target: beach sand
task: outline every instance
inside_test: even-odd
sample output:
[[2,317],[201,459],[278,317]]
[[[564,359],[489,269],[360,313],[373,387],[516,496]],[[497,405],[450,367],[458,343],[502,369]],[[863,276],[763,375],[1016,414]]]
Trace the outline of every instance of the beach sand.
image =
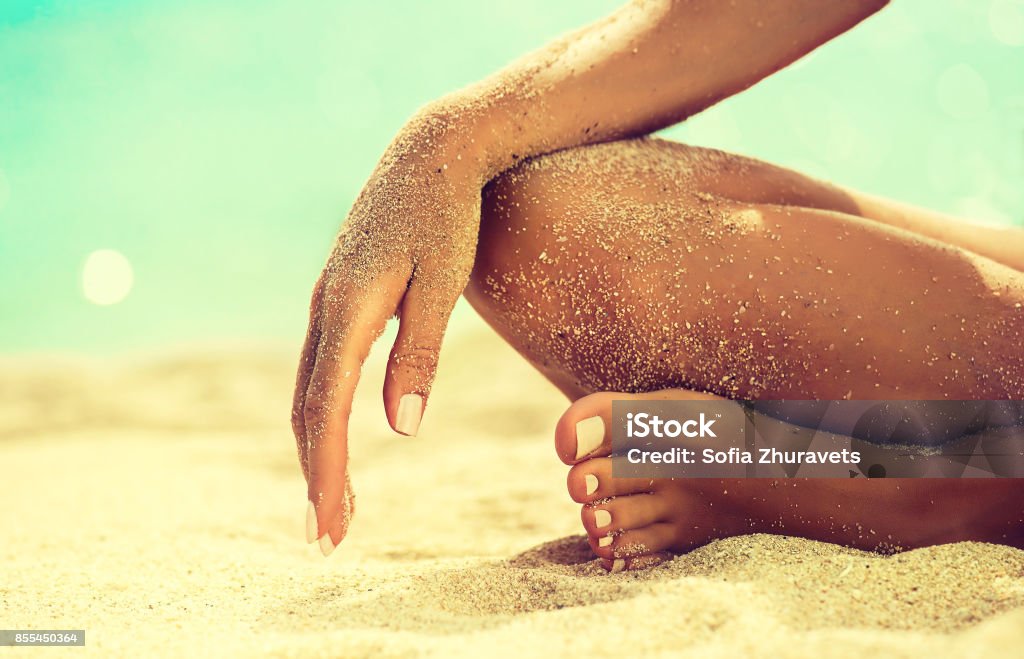
[[[359,502],[349,537],[328,560],[304,542],[305,492],[288,423],[295,353],[278,349],[203,350],[117,360],[9,357],[0,359],[0,628],[85,629],[88,653],[107,656],[578,656],[865,656],[1011,656],[1024,648],[1024,551],[967,542],[885,557],[783,536],[750,536],[720,541],[648,571],[607,575],[592,559],[580,534],[579,509],[565,495],[565,468],[554,455],[551,429],[566,404],[558,393],[479,323],[446,342],[439,378],[418,438],[398,437],[387,428],[379,400],[386,345],[375,350],[360,389],[352,426],[352,475]],[[67,650],[23,649],[9,653],[40,656]]]

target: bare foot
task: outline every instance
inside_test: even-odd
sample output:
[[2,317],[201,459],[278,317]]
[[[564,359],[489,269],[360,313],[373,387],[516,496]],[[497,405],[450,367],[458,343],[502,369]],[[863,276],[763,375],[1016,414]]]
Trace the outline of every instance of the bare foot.
[[661,561],[669,552],[687,551],[715,539],[750,532],[749,524],[738,509],[730,504],[721,480],[612,478],[612,462],[610,456],[610,437],[605,431],[611,424],[611,400],[636,399],[670,399],[687,400],[718,399],[712,395],[683,390],[665,390],[645,394],[597,393],[576,401],[561,418],[556,429],[556,449],[563,462],[574,465],[567,478],[568,491],[573,500],[582,504],[581,518],[592,548],[607,568],[614,572],[651,566]]
[[676,389],[640,394],[601,392],[578,399],[563,415],[556,427],[556,449],[563,462],[572,466],[566,479],[570,497],[582,505],[581,518],[593,550],[611,572],[648,567],[661,561],[672,552],[685,552],[720,538],[750,533],[773,533],[793,535],[887,553],[926,545],[969,540],[1024,546],[1024,508],[1015,479],[659,479],[613,478],[610,436],[612,400],[710,400],[717,396]]

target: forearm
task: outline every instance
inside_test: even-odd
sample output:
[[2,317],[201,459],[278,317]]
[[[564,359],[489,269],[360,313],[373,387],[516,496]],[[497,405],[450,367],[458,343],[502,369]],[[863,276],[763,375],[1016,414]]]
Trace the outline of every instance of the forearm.
[[523,158],[575,146],[646,134],[676,123],[753,84],[848,29],[885,5],[887,0],[842,1],[796,0],[765,2],[759,0],[674,2],[662,0],[629,4],[607,18],[569,34],[528,55],[481,82],[446,97],[426,108],[423,114],[451,125],[456,138],[452,158],[472,164],[485,181]]

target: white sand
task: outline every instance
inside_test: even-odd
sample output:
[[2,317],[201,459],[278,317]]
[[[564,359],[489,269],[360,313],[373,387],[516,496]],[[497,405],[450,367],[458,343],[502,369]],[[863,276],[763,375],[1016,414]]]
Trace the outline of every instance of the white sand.
[[[0,359],[0,566],[0,628],[86,628],[88,653],[109,656],[251,655],[296,656],[635,656],[645,652],[689,656],[923,656],[1011,656],[1024,648],[1024,552],[990,545],[949,545],[886,558],[792,538],[754,536],[719,542],[648,572],[608,576],[593,564],[578,536],[578,508],[564,494],[565,469],[554,456],[550,429],[564,405],[557,392],[483,329],[450,340],[420,438],[402,438],[387,429],[378,399],[384,350],[377,350],[363,384],[353,425],[353,467],[359,509],[348,538],[327,561],[303,541],[304,489],[287,423],[294,354],[262,351],[188,354],[121,363],[116,369],[92,360]],[[2,653],[38,656],[79,650],[23,650]]]

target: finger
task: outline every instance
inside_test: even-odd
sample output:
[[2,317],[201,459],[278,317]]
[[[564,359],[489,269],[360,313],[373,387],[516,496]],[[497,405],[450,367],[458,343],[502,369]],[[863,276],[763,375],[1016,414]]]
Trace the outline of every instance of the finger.
[[308,327],[301,353],[297,371],[291,416],[291,423],[296,442],[299,460],[304,477],[308,484],[308,450],[303,409],[307,390],[315,363],[316,350],[320,339],[320,311],[323,295],[323,275],[317,281],[313,291],[310,306]]
[[360,370],[373,342],[380,334],[404,292],[408,275],[389,273],[361,283],[343,275],[336,275],[326,285],[321,316],[322,330],[315,361],[305,399],[303,412],[309,459],[308,497],[315,507],[318,539],[326,556],[346,534],[352,511],[352,491],[348,479],[347,427],[354,393]]
[[396,432],[410,436],[416,436],[436,370],[441,346],[451,312],[462,290],[457,283],[426,282],[414,273],[409,289],[401,303],[399,330],[391,352],[383,389],[384,406],[389,423]]

